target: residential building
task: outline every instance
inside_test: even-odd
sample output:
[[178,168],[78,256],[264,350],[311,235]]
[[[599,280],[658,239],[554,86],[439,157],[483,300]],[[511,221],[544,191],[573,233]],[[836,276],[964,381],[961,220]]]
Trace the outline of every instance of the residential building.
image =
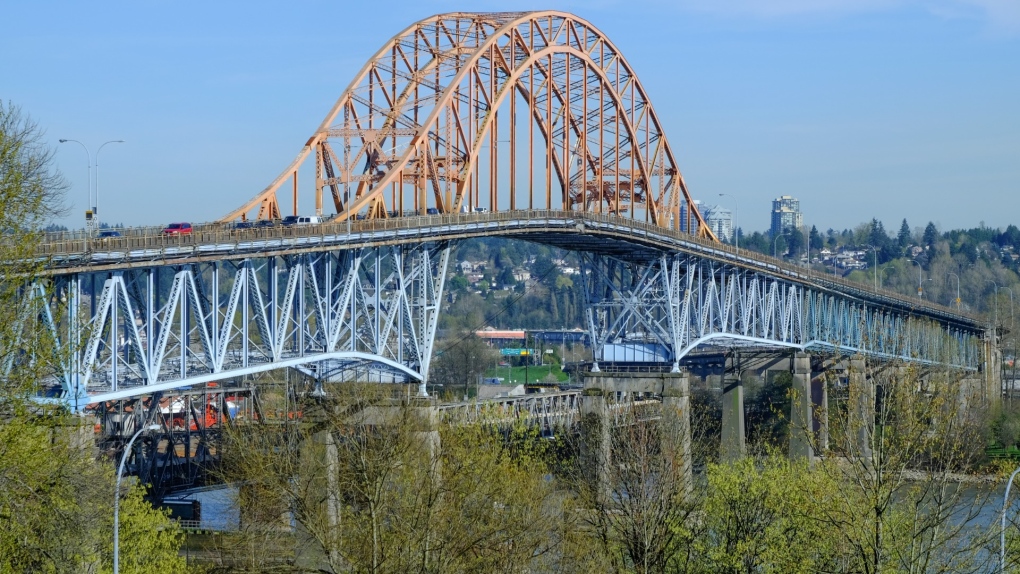
[[788,229],[800,229],[803,224],[803,220],[799,205],[799,200],[791,196],[785,195],[773,200],[773,206],[771,216],[771,227],[770,229],[772,237],[776,237]]
[[732,212],[730,210],[718,205],[703,205],[699,207],[702,216],[705,218],[707,226],[712,230],[719,239],[732,242],[734,234]]

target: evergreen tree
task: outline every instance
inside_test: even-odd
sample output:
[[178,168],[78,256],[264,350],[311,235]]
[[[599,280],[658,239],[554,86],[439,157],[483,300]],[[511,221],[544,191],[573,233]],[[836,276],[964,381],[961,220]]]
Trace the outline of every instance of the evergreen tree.
[[809,241],[809,245],[810,249],[814,250],[818,250],[822,249],[823,245],[823,241],[821,235],[818,231],[815,225],[813,225],[810,231]]
[[908,224],[905,218],[902,221],[901,227],[897,236],[897,243],[901,249],[905,249],[909,245],[911,232]]
[[933,247],[938,240],[940,235],[933,222],[929,222],[925,229],[923,237],[923,242],[926,247]]

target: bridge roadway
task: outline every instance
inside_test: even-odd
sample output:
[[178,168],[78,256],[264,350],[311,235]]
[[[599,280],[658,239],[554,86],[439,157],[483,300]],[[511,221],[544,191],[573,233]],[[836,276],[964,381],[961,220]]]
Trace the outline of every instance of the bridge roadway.
[[[978,340],[984,329],[977,318],[949,308],[854,282],[625,217],[578,211],[536,210],[416,216],[289,227],[234,229],[223,224],[199,225],[191,235],[167,236],[158,228],[128,229],[123,237],[94,240],[72,234],[48,234],[37,251],[54,292],[46,314],[59,340],[85,342],[81,353],[73,353],[60,379],[64,398],[77,404],[128,397],[293,366],[320,380],[346,379],[360,366],[374,369],[369,381],[418,381],[424,395],[451,244],[464,239],[499,236],[547,244],[580,252],[587,322],[595,363],[626,360],[675,364],[698,346],[753,346],[863,354],[977,370],[983,357]],[[78,310],[75,321],[60,320],[59,300]]]
[[196,225],[192,235],[163,235],[160,227],[127,228],[122,237],[94,240],[75,233],[47,233],[37,253],[47,262],[43,275],[60,275],[85,272],[107,272],[142,267],[185,265],[200,262],[278,256],[498,236],[526,240],[573,250],[605,254],[645,263],[655,260],[664,252],[682,252],[735,267],[782,278],[807,287],[855,298],[870,304],[922,315],[971,331],[984,330],[978,317],[952,308],[831,275],[788,264],[774,258],[625,217],[574,211],[548,210],[516,211],[435,215],[320,224],[237,229],[225,224]]

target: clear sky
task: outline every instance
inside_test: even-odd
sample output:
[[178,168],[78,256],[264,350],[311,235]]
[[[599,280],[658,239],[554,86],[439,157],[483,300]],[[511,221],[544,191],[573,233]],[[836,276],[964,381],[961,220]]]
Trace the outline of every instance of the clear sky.
[[[913,228],[934,220],[942,229],[1020,223],[1020,0],[610,0],[527,2],[366,1],[218,2],[132,0],[102,2],[14,0],[5,4],[0,47],[0,97],[22,107],[39,123],[55,146],[59,138],[81,139],[93,152],[106,140],[123,139],[127,143],[106,145],[100,156],[100,198],[104,221],[153,226],[175,220],[210,221],[257,193],[288,165],[368,57],[401,28],[434,12],[553,9],[576,13],[604,31],[631,63],[652,99],[694,197],[732,207],[736,197],[739,225],[748,231],[768,228],[771,199],[786,193],[800,198],[805,224],[842,229],[877,216],[894,232],[905,217]],[[73,215],[60,222],[80,228],[88,194],[86,153],[74,143],[59,146],[56,161],[72,184]]]

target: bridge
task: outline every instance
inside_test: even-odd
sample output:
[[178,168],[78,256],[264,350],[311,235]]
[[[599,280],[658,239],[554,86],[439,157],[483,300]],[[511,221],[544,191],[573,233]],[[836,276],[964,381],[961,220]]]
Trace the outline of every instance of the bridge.
[[[48,234],[37,252],[46,267],[25,308],[24,322],[43,321],[68,351],[59,378],[60,395],[74,408],[281,368],[294,367],[317,379],[418,383],[424,395],[451,247],[468,238],[502,236],[547,244],[579,252],[593,365],[627,359],[679,365],[685,354],[705,345],[835,352],[977,371],[989,355],[989,340],[979,319],[961,312],[726,246],[708,229],[687,187],[651,101],[628,62],[601,31],[573,14],[544,11],[488,14],[460,13],[438,15],[415,23],[391,38],[364,66],[293,160],[268,186],[214,224],[197,225],[189,235],[163,235],[158,228],[139,228],[102,240],[75,233]],[[296,215],[302,193],[309,193],[325,223],[287,227],[235,224],[279,219],[288,198]]]

